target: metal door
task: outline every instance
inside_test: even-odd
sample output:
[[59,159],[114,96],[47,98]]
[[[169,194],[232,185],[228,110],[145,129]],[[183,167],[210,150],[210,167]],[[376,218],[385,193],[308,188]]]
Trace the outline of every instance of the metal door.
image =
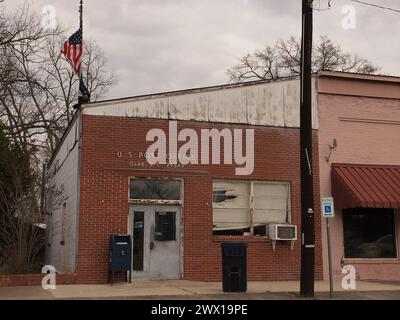
[[129,224],[133,242],[133,260],[132,264],[133,268],[133,279],[143,278],[144,279],[181,279],[181,211],[179,206],[143,205],[130,205]]

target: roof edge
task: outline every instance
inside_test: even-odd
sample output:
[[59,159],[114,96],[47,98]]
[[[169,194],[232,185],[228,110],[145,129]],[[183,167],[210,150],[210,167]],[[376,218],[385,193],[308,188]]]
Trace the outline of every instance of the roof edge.
[[385,82],[389,82],[400,83],[400,76],[383,75],[371,74],[356,73],[337,71],[322,70],[318,73],[318,77],[331,77],[348,79],[353,80],[377,81]]
[[391,167],[396,168],[400,168],[400,165],[395,165],[377,164],[368,164],[350,163],[332,163],[332,167],[365,167],[384,168]]

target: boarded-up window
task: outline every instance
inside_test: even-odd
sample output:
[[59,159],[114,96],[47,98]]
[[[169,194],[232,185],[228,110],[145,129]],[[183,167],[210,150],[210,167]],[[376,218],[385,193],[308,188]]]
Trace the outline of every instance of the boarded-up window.
[[241,181],[225,180],[215,180],[213,183],[213,224],[214,234],[218,235],[241,235],[247,232],[253,232],[257,234],[265,235],[266,225],[269,223],[282,223],[289,222],[290,204],[290,192],[289,183]]

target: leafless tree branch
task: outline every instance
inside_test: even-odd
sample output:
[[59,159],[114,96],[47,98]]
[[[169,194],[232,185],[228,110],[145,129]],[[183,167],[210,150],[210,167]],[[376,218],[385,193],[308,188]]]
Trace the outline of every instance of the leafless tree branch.
[[[0,122],[6,126],[7,133],[28,149],[32,145],[43,148],[48,157],[54,151],[63,132],[71,120],[74,112],[72,106],[77,103],[79,92],[79,79],[73,72],[71,67],[65,60],[61,53],[61,49],[65,40],[69,35],[59,26],[54,30],[49,31],[43,28],[38,17],[30,11],[29,5],[25,4],[16,12],[10,16],[0,20]],[[85,53],[83,62],[84,78],[93,102],[101,98],[116,81],[114,74],[107,70],[104,54],[94,41],[84,43]]]
[[[287,41],[280,40],[272,46],[268,46],[263,50],[248,54],[239,59],[239,63],[227,70],[227,72],[232,82],[241,82],[253,80],[262,80],[279,78],[287,76],[296,75],[300,73],[301,46],[300,40],[294,37],[290,37]],[[327,70],[351,72],[369,74],[376,73],[380,68],[357,54],[352,54],[344,52],[340,46],[334,43],[326,36],[321,36],[319,40],[313,48],[313,71]]]

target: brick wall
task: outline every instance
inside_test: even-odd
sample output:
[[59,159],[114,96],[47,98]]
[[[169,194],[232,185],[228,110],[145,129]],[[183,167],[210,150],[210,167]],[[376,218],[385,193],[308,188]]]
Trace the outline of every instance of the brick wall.
[[[9,287],[20,286],[37,286],[41,285],[43,277],[46,275],[44,274],[26,274],[24,275],[14,275],[0,276],[0,287],[4,287],[9,286]],[[67,274],[57,274],[56,279],[56,285],[76,284],[77,275],[72,273]]]
[[[129,165],[130,161],[139,161],[137,152],[145,152],[150,143],[145,141],[147,130],[154,128],[160,128],[168,132],[168,121],[162,120],[83,115],[83,137],[80,184],[81,196],[80,201],[78,258],[77,271],[79,283],[103,283],[107,281],[109,256],[108,249],[110,233],[127,233],[128,215],[128,195],[129,177],[137,176],[182,178],[184,182],[184,194],[183,217],[184,228],[183,241],[183,279],[190,280],[213,281],[221,280],[221,266],[220,241],[226,239],[245,239],[248,243],[248,280],[292,280],[299,279],[300,269],[300,241],[296,241],[293,252],[288,243],[278,243],[274,252],[270,241],[255,237],[216,237],[212,235],[212,180],[216,178],[223,179],[242,179],[266,181],[290,181],[291,188],[292,223],[297,224],[300,232],[300,196],[299,129],[238,125],[214,124],[203,122],[178,121],[178,129],[191,128],[199,132],[200,128],[230,128],[255,129],[255,167],[252,175],[239,177],[235,175],[235,165],[189,165],[182,168],[153,168],[146,163],[142,166],[133,167]],[[314,131],[314,177],[316,236],[316,279],[322,279],[321,236],[318,183],[319,179],[317,135]],[[133,160],[125,156],[132,151]],[[117,158],[117,152],[123,152],[123,157]]]

